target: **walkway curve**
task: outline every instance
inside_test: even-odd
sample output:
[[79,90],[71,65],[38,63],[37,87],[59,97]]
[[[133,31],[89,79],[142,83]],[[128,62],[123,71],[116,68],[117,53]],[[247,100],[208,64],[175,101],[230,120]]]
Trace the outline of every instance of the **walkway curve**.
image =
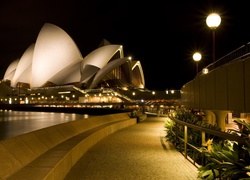
[[142,122],[120,130],[110,135],[99,142],[95,145],[78,161],[65,178],[65,180],[111,180],[129,180],[133,179],[142,180],[150,180],[154,179],[161,180],[193,180],[197,179],[198,172],[196,167],[187,160],[181,153],[177,151],[171,143],[165,141],[164,121],[167,119],[163,117],[148,117]]

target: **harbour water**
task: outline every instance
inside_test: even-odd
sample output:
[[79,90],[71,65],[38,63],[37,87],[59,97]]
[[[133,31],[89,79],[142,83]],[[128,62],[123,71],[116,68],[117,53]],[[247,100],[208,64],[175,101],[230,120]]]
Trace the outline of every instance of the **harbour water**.
[[86,114],[65,113],[51,112],[34,112],[24,111],[0,110],[0,141],[3,140],[22,134],[47,127],[62,123],[63,123],[82,119],[90,117]]

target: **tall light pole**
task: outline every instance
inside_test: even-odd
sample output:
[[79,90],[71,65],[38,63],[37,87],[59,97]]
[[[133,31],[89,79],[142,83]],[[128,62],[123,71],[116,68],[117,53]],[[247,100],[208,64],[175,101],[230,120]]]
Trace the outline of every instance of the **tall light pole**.
[[198,74],[198,64],[202,57],[200,53],[198,52],[197,52],[193,54],[193,59],[196,63],[196,74]]
[[220,25],[221,21],[221,16],[220,18],[219,14],[215,13],[211,13],[206,19],[206,23],[209,28],[212,29],[212,34],[213,32],[212,39],[213,43],[212,48],[212,52],[213,52],[212,56],[213,64],[215,61],[215,29]]

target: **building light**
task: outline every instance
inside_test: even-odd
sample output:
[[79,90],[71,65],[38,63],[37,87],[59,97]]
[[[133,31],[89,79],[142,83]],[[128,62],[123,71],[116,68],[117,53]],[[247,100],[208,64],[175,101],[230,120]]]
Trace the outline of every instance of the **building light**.
[[202,71],[203,74],[207,74],[208,73],[208,69],[206,68],[205,67]]
[[65,91],[61,92],[58,92],[58,94],[68,94],[72,92],[69,91]]
[[27,97],[25,99],[25,104],[29,104],[29,101]]
[[9,104],[12,104],[12,100],[13,99],[9,98]]

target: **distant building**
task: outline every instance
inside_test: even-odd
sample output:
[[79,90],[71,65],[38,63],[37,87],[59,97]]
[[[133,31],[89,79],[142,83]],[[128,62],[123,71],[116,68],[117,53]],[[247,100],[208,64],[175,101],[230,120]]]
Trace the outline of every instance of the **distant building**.
[[117,93],[114,89],[122,90],[137,89],[144,89],[145,85],[143,70],[139,60],[134,60],[130,57],[124,57],[123,45],[114,45],[105,40],[100,43],[99,47],[83,58],[76,44],[67,33],[57,26],[46,22],[42,28],[35,43],[30,45],[20,58],[13,61],[8,67],[4,75],[2,82],[1,89],[5,89],[0,94],[1,102],[8,103],[28,103],[55,102],[65,101],[84,102],[113,102],[132,101],[132,100]]
[[60,28],[52,24],[46,23],[39,32],[36,42],[30,45],[20,58],[13,61],[8,67],[0,84],[0,104],[31,104],[49,106],[65,106],[84,107],[89,106],[93,107],[93,105],[99,107],[101,103],[111,103],[110,107],[116,107],[116,103],[127,103],[126,106],[130,104],[135,105],[138,103],[144,103],[149,105],[156,104],[164,104],[168,106],[179,105],[180,93],[177,91],[171,93],[150,91],[145,88],[145,83],[143,71],[140,61],[124,56],[122,45],[115,45],[111,44],[105,39],[100,43],[99,47],[83,58],[77,46],[68,34]]
[[85,89],[104,88],[122,87],[130,88],[128,87],[144,88],[145,84],[143,70],[139,61],[135,61],[128,57],[124,57],[124,54],[122,45],[112,45],[107,40],[103,41],[102,46],[96,49],[83,58],[77,46],[67,33],[60,28],[52,24],[47,23],[42,27],[35,43],[30,45],[21,58],[14,61],[10,64],[5,73],[3,79],[4,81],[9,80],[11,83],[11,87],[19,87],[36,88],[57,86],[66,85],[73,85],[80,88]]

